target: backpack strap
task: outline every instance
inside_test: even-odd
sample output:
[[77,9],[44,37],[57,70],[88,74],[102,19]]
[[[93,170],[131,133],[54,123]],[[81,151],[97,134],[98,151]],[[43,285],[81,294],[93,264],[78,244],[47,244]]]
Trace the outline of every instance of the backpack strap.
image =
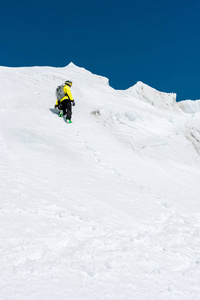
[[68,98],[69,99],[68,93],[65,93],[65,94]]

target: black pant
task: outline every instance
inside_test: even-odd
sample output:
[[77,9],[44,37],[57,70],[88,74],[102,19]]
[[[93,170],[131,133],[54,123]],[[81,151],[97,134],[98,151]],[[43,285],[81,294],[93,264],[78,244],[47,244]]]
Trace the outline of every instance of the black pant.
[[72,110],[71,100],[64,100],[59,104],[61,104],[59,108],[59,109],[63,110],[63,115],[66,115],[66,119],[67,119],[71,120]]

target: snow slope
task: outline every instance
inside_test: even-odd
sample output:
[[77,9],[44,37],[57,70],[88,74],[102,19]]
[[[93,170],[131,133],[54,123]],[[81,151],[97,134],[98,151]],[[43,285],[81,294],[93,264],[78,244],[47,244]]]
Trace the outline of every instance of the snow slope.
[[[199,248],[200,232],[200,206],[199,193],[200,171],[200,116],[198,110],[190,114],[175,102],[175,95],[158,92],[140,82],[126,91],[118,91],[111,88],[107,79],[71,64],[64,68],[37,67],[31,68],[10,68],[0,67],[0,198],[0,300],[7,300],[44,300],[123,300],[171,299],[190,300],[199,299],[200,291],[200,252]],[[73,124],[69,125],[50,111],[55,102],[55,87],[68,79],[73,81],[72,93],[77,104],[73,109]]]
[[178,105],[181,110],[185,112],[190,114],[194,114],[198,112],[200,112],[200,100],[193,101],[191,100],[184,100],[186,101],[182,101],[178,102]]

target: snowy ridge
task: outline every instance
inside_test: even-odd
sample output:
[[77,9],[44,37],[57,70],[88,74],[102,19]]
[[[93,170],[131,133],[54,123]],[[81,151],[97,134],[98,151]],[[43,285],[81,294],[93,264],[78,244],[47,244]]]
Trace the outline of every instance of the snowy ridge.
[[128,89],[127,92],[141,100],[146,102],[150,104],[159,108],[168,109],[173,109],[176,101],[176,94],[172,93],[166,93],[160,92],[156,90],[141,82],[137,82],[134,86]]
[[[200,120],[198,111],[194,114],[180,112],[175,100],[175,95],[162,93],[140,83],[125,91],[117,91],[110,87],[106,78],[93,74],[83,68],[71,64],[64,68],[39,67],[27,68],[0,68],[0,173],[1,177],[0,186],[0,299],[5,300],[42,300],[46,299],[51,300],[134,300],[164,299],[177,300],[198,300],[200,292],[199,280],[200,274],[200,254],[199,250],[200,226],[199,184],[200,180]],[[55,88],[66,80],[73,80],[72,93],[77,104],[73,109],[73,123],[68,125],[49,109],[55,105]]]
[[200,100],[194,100],[196,101],[188,100],[183,100],[185,101],[181,101],[177,103],[179,107],[182,111],[186,113],[191,114],[199,113],[200,111]]
[[163,109],[167,109],[177,111],[182,111],[189,114],[194,114],[200,112],[200,100],[196,100],[194,101],[190,100],[186,100],[178,102],[176,102],[176,94],[174,93],[168,93],[160,92],[153,88],[141,82],[137,82],[134,86],[130,88],[126,91],[125,92],[133,97],[137,98],[152,105],[153,106]]

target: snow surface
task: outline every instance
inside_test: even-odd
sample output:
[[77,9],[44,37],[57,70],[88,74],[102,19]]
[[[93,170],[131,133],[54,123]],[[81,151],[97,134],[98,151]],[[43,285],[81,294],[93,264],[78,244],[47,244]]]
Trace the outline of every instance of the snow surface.
[[[10,68],[0,67],[0,197],[0,300],[132,300],[163,299],[189,300],[200,299],[200,198],[199,194],[200,174],[200,115],[197,102],[187,103],[187,110],[175,101],[176,95],[159,92],[140,82],[126,91],[118,91],[111,88],[106,78],[95,75],[72,64],[64,68],[39,67],[27,68]],[[49,110],[55,105],[55,88],[66,80],[73,80],[72,93],[77,104],[73,109],[73,123],[69,125]]]

